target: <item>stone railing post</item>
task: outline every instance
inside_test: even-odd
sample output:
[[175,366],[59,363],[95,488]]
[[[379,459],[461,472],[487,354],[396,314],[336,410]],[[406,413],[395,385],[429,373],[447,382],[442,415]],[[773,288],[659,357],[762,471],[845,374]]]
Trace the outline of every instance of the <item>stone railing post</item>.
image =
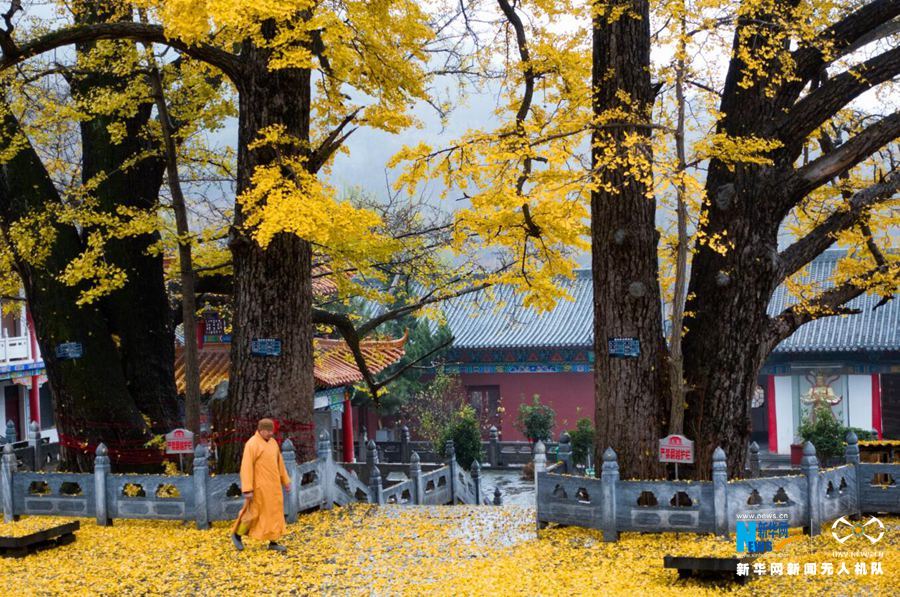
[[413,486],[413,503],[416,505],[424,505],[424,487],[421,470],[420,458],[417,452],[411,452],[408,474]]
[[456,460],[455,447],[453,440],[447,440],[445,444],[445,453],[448,460],[448,464],[450,471],[450,478],[451,504],[455,505],[457,503],[458,489],[458,482],[457,478],[458,472],[458,464]]
[[[546,449],[545,445],[541,440],[537,440],[533,445],[533,464],[534,486],[535,500],[540,495],[539,490],[539,474],[546,471]],[[540,512],[537,506],[537,500],[535,510],[538,517],[536,521],[536,527],[539,531],[547,525],[541,521],[539,517]]]
[[860,464],[860,452],[858,444],[858,439],[854,431],[848,431],[845,438],[847,445],[845,451],[845,460],[846,464],[856,465]]
[[572,448],[570,435],[566,432],[563,432],[560,437],[558,447],[557,459],[564,464],[564,468],[563,472],[567,474],[573,474],[575,471],[573,460]]
[[372,440],[368,440],[366,447],[366,456],[364,461],[366,465],[365,470],[365,478],[363,479],[367,484],[371,474],[372,468],[380,462],[379,459],[376,443]]
[[15,520],[13,505],[13,477],[16,471],[17,465],[16,458],[11,443],[8,443],[3,446],[2,459],[0,462],[0,506],[3,512],[3,520],[8,523]]
[[845,437],[847,445],[845,451],[845,463],[854,467],[854,477],[856,480],[852,487],[854,494],[854,499],[855,509],[853,516],[858,517],[861,515],[862,509],[861,497],[859,489],[859,475],[860,453],[857,435],[852,431],[848,431]]
[[[317,451],[318,463],[317,470],[322,488],[322,500],[321,508],[325,510],[330,510],[333,505],[335,493],[335,464],[333,459],[333,455],[330,435],[326,430],[320,434],[317,446]],[[292,491],[295,484],[299,490],[300,479],[292,479]]]
[[489,432],[488,459],[489,465],[493,468],[500,466],[500,457],[499,434],[496,426],[491,425]]
[[611,542],[617,541],[619,536],[616,519],[616,492],[619,479],[619,468],[615,451],[610,447],[603,453],[603,462],[601,470],[601,490],[602,494],[601,511],[601,526],[604,541]]
[[366,461],[370,466],[380,463],[378,448],[376,442],[373,440],[368,440],[366,447],[367,448]]
[[42,449],[40,427],[36,421],[32,421],[29,426],[29,435],[28,439],[29,445],[33,453],[33,470],[36,472],[42,470],[43,466]]
[[474,496],[475,505],[482,505],[481,469],[480,463],[476,460],[474,460],[471,466],[470,472],[474,487]]
[[365,427],[361,427],[358,445],[358,450],[357,461],[360,463],[366,463],[366,458],[367,448],[368,442],[367,431]]
[[759,478],[761,466],[760,459],[760,449],[758,444],[755,441],[750,444],[749,449],[750,454],[749,458],[750,470],[750,474],[751,478]]
[[295,449],[290,439],[285,439],[281,446],[282,455],[287,473],[290,478],[290,491],[286,493],[285,510],[286,520],[290,523],[296,522],[298,516],[299,502],[299,488],[301,481],[299,478]]
[[94,462],[95,511],[97,524],[101,526],[111,526],[112,520],[109,515],[107,497],[107,479],[110,472],[110,461],[108,455],[108,450],[105,444],[101,443],[97,446]]
[[15,424],[12,420],[8,420],[6,426],[6,431],[5,435],[7,443],[15,443],[17,440]]
[[712,465],[714,531],[717,536],[727,536],[729,528],[728,521],[727,488],[727,466],[725,453],[721,447],[717,447],[713,454]]
[[821,508],[821,501],[819,471],[818,461],[816,455],[815,447],[811,442],[807,441],[804,445],[803,452],[803,456],[801,460],[801,469],[807,480],[807,489],[806,496],[809,519],[808,533],[812,536],[820,535],[822,521]]
[[410,432],[408,426],[404,425],[401,429],[400,462],[405,463],[410,462]]
[[200,530],[205,530],[210,528],[209,518],[208,495],[208,475],[209,471],[208,462],[208,450],[206,446],[202,444],[198,444],[194,451],[193,466],[192,473],[193,477],[194,499],[194,504],[196,528]]
[[370,470],[370,475],[368,484],[371,503],[374,504],[380,505],[384,504],[384,500],[382,482],[380,471],[377,465],[373,464]]
[[537,440],[534,445],[533,450],[533,455],[535,491],[537,496],[537,485],[538,473],[546,471],[546,464],[547,460],[546,455],[546,447],[542,440]]

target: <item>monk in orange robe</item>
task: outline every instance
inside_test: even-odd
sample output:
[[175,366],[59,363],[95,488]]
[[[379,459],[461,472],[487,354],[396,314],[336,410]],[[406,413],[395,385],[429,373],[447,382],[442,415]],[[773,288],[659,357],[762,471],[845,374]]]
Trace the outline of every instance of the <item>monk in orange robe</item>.
[[255,540],[269,541],[268,549],[282,552],[287,551],[285,547],[277,543],[285,529],[282,486],[290,493],[291,481],[284,463],[279,445],[272,438],[274,434],[274,422],[270,419],[261,419],[258,424],[257,432],[247,442],[244,448],[240,473],[242,494],[245,500],[244,505],[232,529],[232,541],[238,552],[244,549],[241,535],[246,534]]

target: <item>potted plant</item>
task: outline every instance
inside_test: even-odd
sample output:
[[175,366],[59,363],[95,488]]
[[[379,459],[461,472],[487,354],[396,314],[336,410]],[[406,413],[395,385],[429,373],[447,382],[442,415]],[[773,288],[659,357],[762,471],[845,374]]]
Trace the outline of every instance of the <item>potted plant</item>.
[[[829,406],[822,405],[813,409],[807,419],[803,422],[798,430],[803,442],[810,441],[815,447],[817,457],[821,465],[828,466],[840,461],[845,449],[845,438],[848,428],[838,421]],[[800,455],[802,458],[802,446],[800,446]],[[792,445],[792,465],[794,452]],[[798,458],[797,464],[801,463]]]

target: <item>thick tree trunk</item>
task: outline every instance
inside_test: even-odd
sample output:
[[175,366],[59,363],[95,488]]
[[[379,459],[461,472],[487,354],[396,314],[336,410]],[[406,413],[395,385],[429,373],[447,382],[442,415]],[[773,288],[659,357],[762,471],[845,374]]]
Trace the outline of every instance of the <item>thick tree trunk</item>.
[[[597,435],[597,463],[602,462],[602,453],[608,446],[616,450],[623,477],[659,478],[662,469],[657,459],[657,443],[664,428],[667,407],[663,337],[657,263],[658,234],[655,228],[655,200],[647,196],[648,187],[641,178],[632,176],[626,164],[601,167],[595,174],[600,179],[600,189],[592,194],[592,258],[594,301],[595,394]],[[643,149],[650,159],[649,127],[639,125],[648,123],[653,99],[649,68],[649,5],[645,0],[626,5],[642,18],[636,19],[629,14],[610,22],[604,13],[595,17],[593,40],[593,87],[595,116],[617,108],[628,109],[618,94],[624,91],[640,108],[627,122],[638,126],[616,126],[594,132],[594,168],[601,156],[595,144],[622,146],[625,134],[637,134],[647,139]],[[611,338],[636,338],[639,343],[639,356],[618,358],[610,355],[608,343]]]
[[[174,374],[174,335],[168,298],[164,284],[162,254],[148,254],[148,248],[160,240],[159,233],[110,240],[106,247],[106,259],[125,270],[127,277],[124,287],[103,299],[101,308],[108,318],[111,331],[118,336],[121,359],[128,389],[140,409],[150,420],[155,434],[165,433],[180,424]],[[113,214],[119,206],[148,210],[157,209],[165,164],[160,146],[147,140],[143,130],[151,118],[153,101],[149,98],[136,108],[134,116],[125,120],[127,133],[124,139],[114,143],[108,127],[118,119],[108,116],[98,116],[81,124],[82,156],[82,178],[86,182],[99,175],[105,177],[94,193],[102,210]],[[70,82],[74,96],[84,97],[100,88],[124,90],[131,81],[110,72],[94,72],[73,77]],[[87,24],[102,22],[115,17],[110,6],[92,0],[77,3],[76,21]],[[154,152],[129,167],[122,167],[143,152]],[[77,51],[83,55],[95,45],[77,44]]]
[[[174,376],[174,339],[169,301],[165,290],[162,255],[148,255],[148,248],[160,239],[158,234],[149,234],[109,241],[106,248],[107,259],[126,271],[127,281],[123,287],[102,300],[103,311],[109,319],[111,332],[119,336],[121,358],[128,389],[141,411],[149,417],[155,433],[165,433],[180,424]],[[111,173],[95,192],[102,210],[113,212],[120,205],[142,209],[156,209],[164,166],[158,157],[148,158],[124,172],[120,170],[122,164],[143,148],[137,147],[136,135],[119,144],[111,145],[107,130],[108,118],[97,118],[82,125],[85,180],[99,172]]]
[[[56,225],[51,253],[41,268],[34,267],[17,256],[16,264],[23,283],[56,407],[57,426],[62,444],[62,467],[71,470],[91,470],[94,450],[99,442],[107,443],[116,470],[140,470],[146,466],[139,463],[158,458],[158,454],[144,450],[144,445],[150,438],[139,411],[127,390],[117,351],[104,318],[95,307],[77,308],[75,304],[79,290],[61,284],[55,277],[83,248],[76,230],[68,226]],[[40,159],[29,144],[0,169],[0,217],[4,231],[8,235],[11,224],[29,214],[40,213],[47,204],[58,202],[59,197]],[[83,347],[83,356],[75,360],[57,360],[54,347],[63,342],[79,342]],[[10,116],[2,122],[7,139],[19,130],[15,119]]]
[[[219,443],[220,470],[234,470],[239,462],[242,443],[253,433],[258,418],[271,417],[278,419],[283,436],[291,438],[297,448],[308,456],[313,452],[312,418],[314,385],[313,377],[311,245],[291,234],[278,234],[266,249],[261,248],[242,227],[244,214],[237,208],[232,241],[234,276],[234,314],[229,391],[228,397],[217,417]],[[266,53],[257,48],[245,47],[244,54],[248,59],[247,77],[240,89],[238,180],[239,193],[248,189],[253,169],[276,159],[272,148],[262,147],[249,151],[248,146],[264,127],[282,123],[288,134],[308,144],[310,105],[310,71],[296,69],[268,70]],[[251,341],[260,338],[274,338],[281,341],[281,356],[257,356],[251,354]]]
[[[706,183],[708,201],[704,204],[700,237],[692,264],[685,323],[688,332],[684,339],[685,377],[688,389],[685,433],[695,441],[696,455],[695,474],[702,479],[710,477],[712,453],[720,445],[727,455],[729,475],[736,476],[742,472],[748,449],[751,399],[759,370],[767,356],[764,346],[768,302],[779,282],[778,273],[777,233],[781,216],[777,207],[782,199],[777,169],[752,164],[739,164],[731,167],[712,159]],[[771,124],[780,113],[765,90],[767,78],[750,87],[741,87],[745,66],[736,56],[732,60],[724,87],[721,110],[725,116],[718,122],[718,131],[734,137],[753,136],[772,137]],[[734,55],[739,56],[738,45],[745,42],[738,31],[734,39]],[[776,71],[781,67],[773,62],[767,66]]]
[[[771,279],[771,257],[752,245],[742,254],[734,253],[724,256],[710,250],[700,250],[695,257],[687,311],[692,314],[687,320],[688,333],[685,339],[685,377],[688,383],[686,434],[696,441],[696,476],[707,479],[711,474],[712,452],[720,445],[727,455],[730,477],[742,473],[747,452],[750,429],[750,407],[758,373],[767,355],[762,348],[767,319],[766,310],[771,294],[771,285],[765,281]],[[749,226],[752,221],[741,217],[734,217],[728,230],[738,237],[737,226]],[[757,286],[758,281],[764,281],[763,286]]]

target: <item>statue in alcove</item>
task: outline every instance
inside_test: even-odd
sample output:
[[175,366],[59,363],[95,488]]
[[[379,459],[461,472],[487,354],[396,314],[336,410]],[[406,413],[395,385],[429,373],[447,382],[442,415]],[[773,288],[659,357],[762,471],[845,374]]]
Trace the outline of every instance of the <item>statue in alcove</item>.
[[842,396],[837,395],[830,385],[839,379],[839,375],[827,375],[821,371],[815,370],[806,375],[807,380],[810,382],[811,386],[809,390],[800,397],[801,403],[807,406],[811,423],[815,423],[817,410],[821,407],[825,407],[832,408],[842,402]]

